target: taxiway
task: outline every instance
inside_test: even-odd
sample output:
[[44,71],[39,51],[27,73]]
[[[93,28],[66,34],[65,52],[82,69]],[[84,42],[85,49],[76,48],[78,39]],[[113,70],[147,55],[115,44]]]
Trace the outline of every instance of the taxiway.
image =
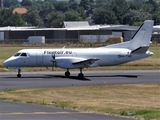
[[[31,88],[48,87],[54,87],[75,86],[88,86],[92,85],[115,84],[148,84],[152,83],[155,84],[160,83],[160,70],[146,71],[142,71],[138,70],[140,71],[84,71],[85,78],[81,79],[77,78],[78,71],[71,72],[71,77],[67,78],[64,76],[64,72],[42,72],[28,73],[26,72],[22,73],[22,78],[17,78],[16,76],[17,72],[7,73],[0,73],[0,90],[11,89]],[[30,104],[18,103],[4,101],[0,101],[0,119],[4,119],[11,120],[15,119],[18,120],[31,120],[29,119],[36,120],[54,120],[52,119],[61,120],[94,120],[98,120],[96,119],[103,120],[132,120],[129,118],[124,118],[107,115],[103,115],[91,113],[86,113],[58,108],[34,105]]]

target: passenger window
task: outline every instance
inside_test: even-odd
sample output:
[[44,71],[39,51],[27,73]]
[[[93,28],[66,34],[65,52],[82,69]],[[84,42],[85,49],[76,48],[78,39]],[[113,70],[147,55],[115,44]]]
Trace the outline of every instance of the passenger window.
[[14,55],[15,57],[20,55],[22,53],[17,53]]
[[22,53],[21,56],[23,56],[27,57],[27,54],[26,53]]

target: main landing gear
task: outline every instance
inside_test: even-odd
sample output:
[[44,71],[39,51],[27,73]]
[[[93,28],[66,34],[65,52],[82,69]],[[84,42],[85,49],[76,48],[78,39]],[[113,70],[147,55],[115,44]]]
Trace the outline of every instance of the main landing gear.
[[82,68],[80,68],[80,73],[78,75],[79,78],[83,78],[84,76],[82,72]]
[[[80,68],[80,73],[78,74],[78,78],[84,78],[84,76],[82,72],[82,68]],[[65,71],[65,76],[68,77],[70,76],[70,73],[68,68],[66,72]]]
[[21,78],[21,74],[19,73],[21,73],[21,69],[18,69],[18,72],[17,77],[20,78]]
[[70,73],[68,68],[66,72],[65,71],[65,76],[68,77],[70,76]]

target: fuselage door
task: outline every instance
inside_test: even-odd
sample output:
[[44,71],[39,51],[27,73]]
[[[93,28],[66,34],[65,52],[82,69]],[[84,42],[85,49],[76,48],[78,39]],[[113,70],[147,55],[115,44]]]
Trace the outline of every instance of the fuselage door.
[[43,56],[42,51],[37,51],[36,54],[36,61],[37,65],[42,65],[43,63]]

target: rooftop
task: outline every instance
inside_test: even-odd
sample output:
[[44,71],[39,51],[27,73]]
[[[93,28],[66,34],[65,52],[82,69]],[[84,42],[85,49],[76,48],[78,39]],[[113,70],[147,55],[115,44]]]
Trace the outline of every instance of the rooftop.
[[15,8],[13,11],[13,13],[17,13],[16,12],[20,14],[21,15],[26,14],[27,13],[27,9],[25,8]]

